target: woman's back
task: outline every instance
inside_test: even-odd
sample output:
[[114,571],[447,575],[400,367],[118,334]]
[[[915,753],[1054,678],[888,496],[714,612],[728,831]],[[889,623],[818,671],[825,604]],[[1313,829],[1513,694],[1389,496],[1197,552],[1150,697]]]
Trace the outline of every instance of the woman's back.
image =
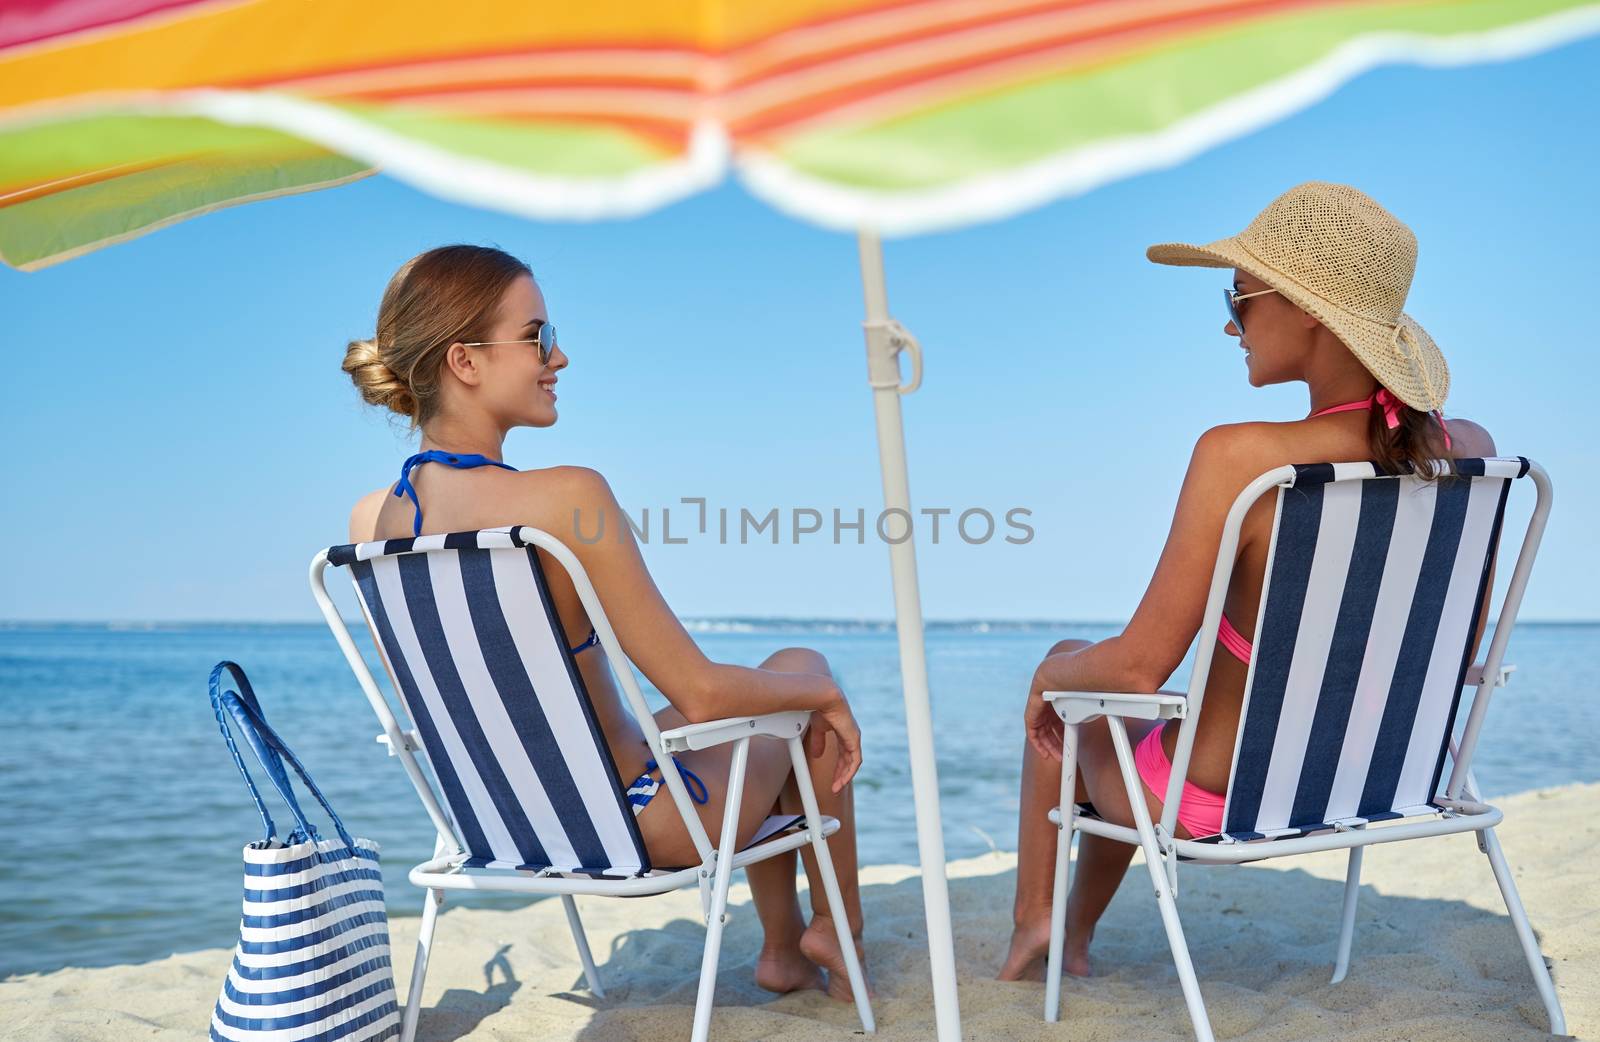
[[[601,480],[597,474],[582,468],[564,466],[525,471],[509,471],[494,467],[454,468],[436,463],[416,467],[409,473],[422,518],[420,533],[414,532],[418,509],[409,498],[395,494],[394,486],[370,492],[358,501],[350,514],[349,533],[353,542],[411,537],[415,534],[434,534],[477,530],[518,524],[543,529],[570,546],[574,543],[575,513],[583,508],[573,499],[576,485]],[[561,622],[569,634],[580,635],[589,633],[589,621],[566,570],[541,550],[540,555]]]
[[[1258,475],[1280,466],[1318,462],[1360,462],[1370,459],[1367,412],[1352,411],[1281,423],[1249,423],[1217,428],[1205,435],[1232,464],[1217,474],[1215,498],[1230,505],[1239,492]],[[1226,791],[1248,669],[1248,663],[1219,643],[1213,660],[1188,776],[1197,785],[1218,792]],[[1224,616],[1245,641],[1252,642],[1272,537],[1274,500],[1269,496],[1256,501],[1242,525],[1239,547],[1224,606]],[[1435,447],[1440,458],[1466,458],[1495,455],[1494,441],[1481,426],[1463,418],[1448,419],[1449,449],[1438,438]],[[1176,728],[1162,737],[1169,758],[1175,750]],[[1204,563],[1208,571],[1214,559],[1214,555]]]

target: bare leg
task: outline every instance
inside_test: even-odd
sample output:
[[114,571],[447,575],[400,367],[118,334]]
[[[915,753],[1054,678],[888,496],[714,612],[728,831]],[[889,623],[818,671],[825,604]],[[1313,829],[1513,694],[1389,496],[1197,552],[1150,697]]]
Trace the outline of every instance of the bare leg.
[[808,988],[823,988],[825,984],[822,972],[804,953],[801,946],[806,927],[797,895],[795,854],[790,852],[749,866],[745,869],[752,893],[752,898],[764,932],[763,945],[755,971],[756,983],[766,990],[782,993]]
[[[810,848],[806,852],[814,906],[823,909],[806,928],[797,897],[796,856],[789,852],[745,868],[755,907],[763,926],[764,940],[756,971],[757,984],[779,993],[824,985],[822,970],[838,969],[837,982],[828,986],[831,996],[850,1000],[850,989]],[[752,738],[738,835],[745,843],[769,813],[801,814],[787,744],[773,739]],[[859,938],[861,922],[852,793],[849,787],[837,795],[829,790],[837,752],[830,737],[827,754],[809,762],[820,811],[841,821],[841,830],[829,839],[828,845],[853,933]],[[668,797],[661,795],[645,808],[638,819],[653,860],[663,864],[696,864],[699,859]],[[677,759],[709,784],[710,801],[695,808],[713,839],[720,831],[732,746],[679,754]],[[786,648],[772,654],[760,666],[766,670],[830,674],[825,658],[809,648]],[[667,730],[684,722],[680,713],[670,707],[655,714],[658,725]]]
[[[1043,979],[1048,947],[1057,837],[1046,816],[1059,800],[1061,763],[1041,757],[1024,741],[1016,891],[1013,910],[1014,928],[1008,955],[997,977],[1002,980]],[[1077,857],[1068,898],[1063,966],[1066,973],[1086,977],[1091,971],[1087,952],[1096,925],[1123,879],[1136,847],[1079,832]],[[1097,719],[1080,726],[1075,801],[1091,801],[1101,818],[1132,825],[1132,813],[1105,719]],[[1129,721],[1130,741],[1136,744],[1156,723]],[[1049,654],[1078,650],[1091,642],[1073,640],[1056,643]],[[1160,815],[1160,801],[1144,790],[1153,815]]]
[[[1008,955],[997,977],[1003,980],[1042,979],[1049,937],[1053,879],[1056,859],[1057,834],[1048,824],[1048,811],[1058,803],[1061,780],[1061,763],[1041,757],[1024,738],[1017,849],[1018,859],[1013,915],[1014,929]],[[1057,654],[1087,647],[1091,641],[1069,640],[1056,643],[1047,654]],[[1082,770],[1077,779],[1076,801],[1086,799]]]
[[[755,910],[762,923],[764,939],[755,974],[757,983],[768,990],[783,992],[824,985],[823,975],[799,947],[805,927],[797,895],[795,856],[791,851],[745,868]],[[752,738],[738,828],[739,843],[747,842],[768,814],[778,812],[778,797],[793,776],[786,742],[766,738]],[[698,864],[700,859],[669,795],[664,789],[641,813],[638,820],[653,861],[659,865]],[[695,808],[713,843],[720,834],[733,746],[677,754],[679,764],[698,775],[707,785],[709,801]],[[670,707],[655,714],[658,726],[668,730],[685,722],[677,710]]]
[[[852,786],[847,786],[837,795],[829,789],[837,756],[836,743],[830,735],[824,756],[808,761],[820,812],[840,820],[840,828],[828,840],[827,846],[837,879],[848,928],[865,974],[865,951],[862,939],[864,920],[861,906],[857,865],[857,848]],[[839,935],[824,889],[813,849],[807,845],[800,849],[810,883],[812,918],[801,940],[801,950],[813,963],[827,971],[827,992],[836,1000],[849,1003],[853,997],[839,941]],[[799,791],[792,785],[786,789],[782,799],[785,813],[800,813]]]
[[[830,791],[838,753],[836,740],[830,733],[822,756],[808,760],[809,772],[820,813],[838,819],[841,827],[827,841],[850,931],[864,967],[865,954],[861,939],[864,924],[860,900],[855,822],[852,785],[837,793]],[[799,942],[800,950],[814,967],[827,971],[827,992],[838,1001],[852,1001],[852,994],[833,918],[811,846],[800,848],[810,884],[812,917]],[[793,648],[778,652],[768,663],[779,660],[784,664],[764,666],[832,675],[825,658],[811,649]],[[792,776],[778,799],[782,814],[803,814],[798,788]]]

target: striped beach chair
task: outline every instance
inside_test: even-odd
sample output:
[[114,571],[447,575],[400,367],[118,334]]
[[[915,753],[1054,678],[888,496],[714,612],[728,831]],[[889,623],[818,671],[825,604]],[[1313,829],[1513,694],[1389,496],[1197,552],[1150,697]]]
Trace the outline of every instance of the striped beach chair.
[[[1061,801],[1049,817],[1060,827],[1046,986],[1046,1020],[1058,1018],[1070,842],[1075,831],[1105,836],[1142,847],[1196,1037],[1209,1041],[1213,1036],[1176,911],[1178,863],[1234,864],[1328,849],[1350,850],[1333,983],[1342,980],[1348,967],[1364,846],[1472,831],[1490,864],[1555,1034],[1566,1033],[1560,1003],[1495,834],[1502,812],[1483,801],[1471,765],[1490,696],[1514,668],[1501,664],[1551,506],[1550,482],[1543,469],[1521,457],[1455,460],[1456,475],[1434,481],[1382,474],[1370,463],[1294,465],[1266,472],[1239,493],[1226,519],[1187,695],[1100,692],[1045,692],[1065,726]],[[1220,835],[1177,840],[1174,827],[1244,516],[1253,503],[1275,493],[1275,520]],[[1105,716],[1136,820],[1133,828],[1112,824],[1073,804],[1078,725]],[[1484,662],[1474,665],[1469,658],[1513,481],[1530,476],[1538,495]],[[1150,821],[1125,723],[1126,719],[1182,719],[1160,822]],[[1475,688],[1465,719],[1460,716],[1462,690]]]
[[[427,891],[402,1026],[402,1042],[414,1038],[435,919],[446,890],[489,890],[560,896],[589,987],[598,997],[604,994],[573,895],[640,896],[698,886],[707,932],[691,1038],[700,1042],[707,1036],[732,870],[808,845],[815,849],[863,1027],[873,1031],[873,1016],[825,841],[840,825],[819,813],[802,744],[810,713],[786,712],[692,724],[662,733],[657,727],[590,580],[569,548],[542,530],[510,527],[330,547],[311,561],[312,594],[383,727],[379,740],[401,761],[438,835],[434,857],[410,870],[409,880]],[[692,866],[653,867],[557,613],[536,547],[547,552],[568,571],[701,860]],[[734,849],[750,737],[758,734],[786,739],[806,817],[769,820],[744,849]],[[671,754],[735,742],[720,843],[711,844]],[[324,576],[329,565],[349,569],[362,610],[412,726],[404,729],[381,691],[325,587]]]

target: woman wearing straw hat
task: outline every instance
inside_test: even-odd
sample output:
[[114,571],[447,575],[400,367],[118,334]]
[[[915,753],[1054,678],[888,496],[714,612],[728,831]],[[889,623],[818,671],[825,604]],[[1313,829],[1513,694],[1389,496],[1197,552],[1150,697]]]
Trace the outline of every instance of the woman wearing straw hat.
[[[1062,722],[1040,696],[1046,689],[1154,692],[1178,666],[1200,625],[1226,512],[1245,484],[1272,467],[1305,461],[1375,461],[1388,472],[1435,473],[1435,459],[1494,455],[1493,441],[1477,424],[1439,414],[1451,379],[1442,353],[1421,326],[1403,311],[1418,252],[1414,233],[1370,198],[1349,186],[1312,182],[1294,187],[1274,201],[1239,234],[1206,245],[1160,244],[1146,251],[1156,264],[1233,268],[1233,285],[1224,290],[1228,319],[1223,331],[1239,342],[1252,386],[1301,381],[1309,388],[1306,418],[1285,422],[1246,422],[1212,428],[1198,440],[1179,496],[1172,528],[1145,595],[1124,632],[1105,641],[1059,641],[1039,665],[1028,693],[1014,931],[1001,979],[1042,978],[1048,942],[1056,835],[1044,822],[1059,796]],[[1223,793],[1229,775],[1272,523],[1270,499],[1263,497],[1245,518],[1219,636],[1222,647],[1213,664],[1178,817],[1178,837],[1196,838],[1220,832]],[[1092,933],[1130,863],[1133,846],[1083,833],[1066,912],[1065,971],[1087,976]],[[1091,802],[1100,816],[1131,827],[1133,818],[1105,721],[1101,718],[1080,728],[1076,800]],[[1128,721],[1151,817],[1160,815],[1178,728]]]

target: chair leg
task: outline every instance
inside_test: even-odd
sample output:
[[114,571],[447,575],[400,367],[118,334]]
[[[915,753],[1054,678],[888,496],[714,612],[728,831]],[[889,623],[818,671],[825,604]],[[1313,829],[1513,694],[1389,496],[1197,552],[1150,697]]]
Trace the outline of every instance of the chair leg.
[[857,955],[848,917],[839,888],[836,874],[822,829],[822,816],[817,804],[801,739],[793,738],[788,741],[791,762],[806,818],[807,826],[829,908],[832,914],[854,999],[864,1031],[869,1034],[875,1033],[875,1021],[862,969]]
[[1117,718],[1108,718],[1109,728],[1133,812],[1147,866],[1155,891],[1160,912],[1195,1033],[1199,1042],[1215,1042],[1183,933],[1164,863],[1164,855],[1157,842],[1140,780],[1135,769],[1132,751],[1124,722]]
[[1364,848],[1358,846],[1350,848],[1336,963],[1330,984],[1341,983],[1347,973],[1352,945]]
[[1057,844],[1051,911],[1051,931],[1048,952],[1046,976],[1045,1017],[1047,1022],[1058,1022],[1059,1015],[1066,907],[1070,873],[1070,853],[1075,821],[1076,759],[1079,733],[1077,725],[1066,725],[1064,729],[1063,758],[1059,800],[1059,813],[1062,819]]
[[1492,828],[1486,828],[1479,831],[1482,847],[1490,863],[1549,1019],[1551,1034],[1567,1035],[1566,1023],[1552,979],[1521,901],[1511,872]]
[[401,1042],[413,1042],[419,1018],[423,988],[438,909],[444,899],[443,890],[429,889],[425,893],[425,900],[418,935],[415,959],[402,1019]]
[[599,976],[573,896],[565,893],[562,897],[563,904],[589,989],[597,998],[604,998],[605,994],[600,982]]
[[744,738],[735,744],[731,763],[723,825],[716,853],[714,878],[707,916],[707,934],[691,1035],[692,1042],[706,1042],[711,1018],[720,949],[726,917],[727,899],[734,857],[737,847],[737,831],[741,798],[748,760],[749,738]]

